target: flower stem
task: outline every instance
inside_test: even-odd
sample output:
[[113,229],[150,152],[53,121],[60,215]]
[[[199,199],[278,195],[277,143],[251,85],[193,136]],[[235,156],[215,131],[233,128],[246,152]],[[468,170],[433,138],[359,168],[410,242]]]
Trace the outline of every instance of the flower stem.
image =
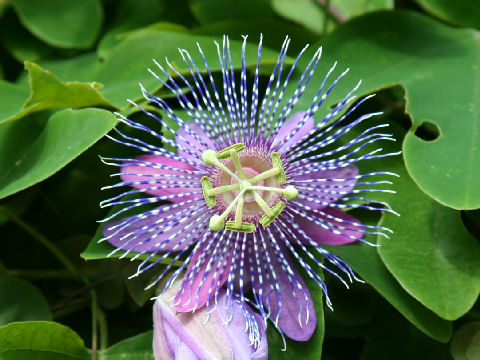
[[47,239],[44,235],[39,232],[34,228],[12,213],[3,207],[0,207],[0,213],[4,214],[8,217],[16,224],[21,228],[32,236],[36,240],[40,243],[54,255],[64,267],[68,270],[73,274],[79,273],[78,272],[74,264],[62,252],[58,247]]

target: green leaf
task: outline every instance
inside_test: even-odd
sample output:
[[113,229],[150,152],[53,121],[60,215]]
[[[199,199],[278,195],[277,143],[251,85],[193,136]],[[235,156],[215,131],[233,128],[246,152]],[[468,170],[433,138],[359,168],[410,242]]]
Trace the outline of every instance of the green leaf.
[[338,12],[342,14],[345,18],[350,19],[350,18],[366,14],[366,13],[371,12],[388,9],[394,9],[394,0],[370,0],[366,1],[350,0],[331,0],[330,8],[333,9],[333,13]]
[[[440,318],[411,297],[400,285],[386,268],[378,254],[376,248],[366,244],[356,245],[337,246],[326,247],[328,250],[344,259],[364,280],[374,288],[402,314],[407,319],[420,330],[438,341],[445,342],[450,339],[452,331],[452,327],[451,323]],[[367,240],[375,240],[367,237]]]
[[75,359],[86,360],[91,359],[91,355],[90,351],[86,349],[82,340],[73,330],[58,323],[42,321],[29,321],[13,323],[0,328],[0,359],[5,360],[71,360]]
[[478,345],[480,342],[480,321],[470,322],[463,325],[455,334],[451,343],[451,354],[455,360],[465,360],[476,359],[480,358],[480,346]]
[[129,338],[118,343],[105,350],[99,351],[98,356],[98,360],[119,360],[123,359],[134,360],[145,360],[154,359],[152,346],[153,338],[153,331],[149,331],[130,338]]
[[454,1],[446,0],[415,0],[421,7],[431,14],[449,23],[466,27],[473,27],[480,28],[480,7],[478,2],[469,0],[458,0]]
[[[299,51],[308,43],[315,42],[318,38],[314,33],[307,31],[292,23],[282,19],[275,19],[269,19],[267,27],[263,19],[242,19],[244,20],[235,19],[208,23],[192,29],[192,33],[203,35],[207,35],[220,37],[224,34],[229,35],[231,39],[238,39],[245,34],[249,34],[248,42],[255,43],[260,38],[260,34],[263,34],[263,42],[264,46],[274,49],[280,49],[287,35],[292,39],[290,47],[292,54]],[[268,74],[270,76],[271,70]]]
[[318,34],[323,34],[326,20],[328,22],[327,31],[331,30],[336,26],[355,16],[359,16],[369,12],[393,8],[393,0],[371,0],[367,1],[349,0],[335,0],[329,1],[329,12],[327,18],[325,12],[327,1],[305,0],[299,0],[295,1],[285,0],[272,0],[272,6],[279,15],[303,26],[307,29]]
[[30,186],[50,176],[68,163],[89,147],[110,130],[117,123],[114,115],[106,110],[96,109],[87,109],[75,110],[67,109],[56,113],[50,118],[41,133],[35,128],[35,124],[30,122],[31,119],[27,118],[15,122],[0,124],[0,199]]
[[324,10],[316,0],[301,0],[293,2],[289,0],[272,0],[272,6],[278,14],[287,19],[303,25],[307,29],[318,34],[322,34],[325,21],[325,14]]
[[101,27],[103,19],[103,11],[99,0],[50,0],[46,2],[41,2],[34,0],[12,0],[11,2],[23,25],[33,34],[45,42],[53,46],[63,48],[87,48],[92,46],[97,37]]
[[114,107],[98,90],[103,86],[97,82],[87,83],[82,83],[77,81],[64,83],[56,76],[49,71],[44,69],[35,63],[26,62],[25,67],[29,75],[29,83],[31,90],[30,96],[26,98],[26,92],[23,87],[5,82],[0,82],[0,91],[3,91],[11,101],[3,103],[5,108],[0,110],[0,114],[5,115],[0,119],[0,123],[12,121],[19,119],[31,113],[53,108],[62,107],[67,107],[78,108],[92,106]]
[[[23,27],[21,25],[13,12],[9,12],[4,18],[1,23],[1,35],[2,41],[5,47],[12,56],[19,61],[22,62],[26,60],[31,61],[36,61],[48,55],[52,52],[53,48],[52,48],[31,34]],[[15,37],[11,35],[15,33]]]
[[386,266],[405,289],[416,299],[443,318],[453,320],[465,314],[474,304],[480,292],[480,245],[465,228],[460,218],[460,212],[442,206],[421,192],[405,172],[399,171],[401,177],[395,183],[396,195],[389,204],[402,215],[399,217],[386,213],[379,224],[395,231],[391,239],[379,238],[379,253]]
[[[183,75],[188,75],[189,71],[177,49],[182,48],[189,50],[192,57],[200,70],[204,71],[203,61],[198,51],[196,43],[200,44],[204,52],[210,68],[214,72],[220,70],[220,66],[214,40],[220,40],[216,37],[211,37],[161,30],[153,27],[122,34],[121,39],[115,44],[106,44],[101,50],[102,62],[93,52],[62,61],[49,61],[41,62],[41,66],[51,71],[64,81],[100,82],[104,87],[100,89],[96,82],[93,90],[98,91],[109,102],[103,106],[123,108],[128,106],[127,99],[142,99],[138,83],[142,83],[146,89],[152,92],[158,91],[162,86],[161,82],[155,78],[147,71],[149,67],[159,75],[163,75],[151,59],[155,59],[165,67],[165,56]],[[257,61],[257,44],[248,44],[246,62],[249,67],[255,66]],[[240,57],[241,45],[240,41],[231,40],[232,57],[237,60],[234,64],[235,69],[239,69],[241,65]],[[277,52],[265,48],[262,54],[262,64],[270,65],[276,61]],[[169,24],[162,23],[155,26],[166,26]],[[287,57],[287,63],[291,63],[291,59]],[[102,104],[90,104],[90,106]]]
[[367,342],[363,349],[360,359],[365,360],[403,360],[408,359],[441,360],[452,360],[448,351],[448,345],[439,343],[425,336],[401,318],[391,307],[387,307],[385,303],[379,303],[376,307],[377,311],[375,321],[358,335],[367,337]]
[[260,18],[265,20],[265,17],[273,17],[274,15],[268,0],[239,0],[234,2],[219,0],[188,0],[189,7],[197,19],[202,23],[209,23],[223,20]]
[[[402,11],[376,13],[358,18],[338,28],[325,41],[321,64],[317,70],[317,74],[325,74],[336,59],[340,63],[337,75],[347,66],[351,67],[350,73],[335,88],[329,101],[335,104],[361,77],[364,81],[359,91],[367,93],[396,84],[400,84],[406,89],[406,111],[410,114],[413,124],[403,143],[404,157],[409,174],[423,191],[441,203],[457,209],[474,209],[480,207],[480,149],[478,145],[480,122],[480,94],[477,90],[480,79],[479,57],[480,42],[478,33],[472,30],[454,29],[417,14]],[[425,120],[438,126],[440,135],[435,141],[426,141],[416,136],[415,132]],[[305,110],[322,81],[324,76],[316,76],[296,108]],[[318,115],[325,114],[329,107],[325,107]],[[307,55],[301,66],[306,66]],[[296,83],[292,81],[292,90]]]
[[2,100],[0,104],[0,124],[7,119],[17,116],[20,110],[28,97],[29,93],[28,88],[23,86],[10,83],[6,81],[0,80],[0,96]]
[[51,320],[51,316],[48,303],[40,291],[28,282],[23,280],[7,277],[0,277],[0,327],[12,322],[18,321],[39,320]]

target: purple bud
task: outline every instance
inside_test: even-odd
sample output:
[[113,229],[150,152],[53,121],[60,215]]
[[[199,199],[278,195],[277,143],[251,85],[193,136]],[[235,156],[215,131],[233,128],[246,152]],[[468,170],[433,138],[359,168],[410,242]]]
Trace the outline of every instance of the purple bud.
[[223,288],[219,293],[217,307],[209,312],[205,306],[194,312],[179,312],[175,311],[174,297],[178,290],[179,282],[155,300],[153,312],[154,330],[153,348],[156,360],[180,359],[185,360],[209,360],[213,359],[248,360],[266,360],[268,355],[268,346],[265,331],[265,324],[261,316],[255,313],[244,303],[227,294]]

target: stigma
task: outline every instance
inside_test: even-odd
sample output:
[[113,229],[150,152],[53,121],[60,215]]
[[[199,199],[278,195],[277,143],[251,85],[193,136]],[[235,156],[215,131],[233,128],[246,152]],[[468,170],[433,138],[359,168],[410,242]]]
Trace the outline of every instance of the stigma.
[[[282,195],[285,200],[293,200],[300,194],[294,185],[283,186],[287,181],[285,172],[279,153],[272,152],[269,159],[267,154],[247,149],[243,143],[237,143],[217,152],[211,149],[205,150],[202,154],[203,164],[216,167],[212,179],[204,175],[201,180],[204,198],[207,206],[211,207],[216,206],[222,213],[213,215],[210,219],[209,226],[212,231],[228,230],[249,233],[254,232],[258,224],[265,227],[271,224],[280,214],[285,206],[285,202],[281,200]],[[227,218],[234,218],[228,221]]]

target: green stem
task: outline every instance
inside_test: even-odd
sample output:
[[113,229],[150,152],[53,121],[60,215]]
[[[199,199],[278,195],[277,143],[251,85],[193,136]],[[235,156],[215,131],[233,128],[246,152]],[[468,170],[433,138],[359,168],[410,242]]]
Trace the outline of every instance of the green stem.
[[98,327],[100,335],[100,341],[99,348],[102,350],[107,348],[108,346],[108,327],[105,315],[103,311],[102,311],[100,307],[98,307],[97,316],[98,314]]
[[0,213],[2,213],[9,217],[12,221],[29,234],[46,248],[61,262],[63,266],[73,274],[78,273],[77,269],[71,261],[58,249],[56,245],[50,242],[46,237],[31,226],[18,217],[7,210],[3,207],[0,207]]
[[98,340],[97,321],[97,316],[98,306],[96,296],[96,294],[94,290],[90,290],[91,296],[91,301],[92,323],[92,360],[97,360]]
[[49,278],[72,279],[80,279],[80,276],[76,274],[72,274],[71,272],[63,270],[44,270],[40,269],[36,270],[10,269],[5,269],[1,272],[8,276],[18,277],[32,279],[45,279]]

